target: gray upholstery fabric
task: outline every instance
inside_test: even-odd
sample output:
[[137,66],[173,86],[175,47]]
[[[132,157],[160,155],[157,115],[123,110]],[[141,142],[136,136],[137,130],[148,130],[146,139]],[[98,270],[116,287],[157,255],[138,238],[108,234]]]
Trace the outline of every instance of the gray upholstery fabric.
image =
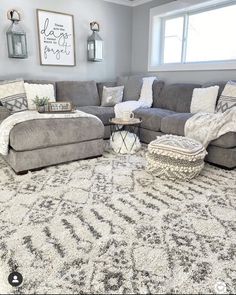
[[57,97],[57,101],[69,101],[75,106],[98,106],[100,105],[100,101],[98,93],[97,86],[95,81],[86,81],[82,82],[76,81],[62,81],[56,83],[57,94],[56,97]]
[[156,101],[155,105],[156,107],[170,110],[182,113],[188,113],[190,112],[190,108],[192,97],[192,95],[194,88],[198,88],[202,86],[198,84],[171,84],[169,85],[165,85],[158,100]]
[[92,157],[96,157],[102,155],[104,150],[104,144],[102,139],[98,139],[96,140],[88,141],[71,144],[51,147],[36,150],[17,152],[11,149],[8,155],[5,159],[14,170],[16,173],[21,172],[29,170],[36,169],[44,167],[81,159],[84,159]]
[[6,108],[2,106],[0,106],[0,121],[4,120],[6,118],[11,115],[10,111]]
[[217,139],[211,142],[211,146],[212,145],[225,148],[231,148],[236,147],[236,133],[232,132],[230,132],[228,133],[223,135]]
[[159,80],[155,80],[153,84],[153,107],[155,108],[157,107],[157,103],[159,99],[160,96],[165,84],[164,81]]
[[140,97],[140,95],[143,83],[143,76],[142,76],[137,75],[137,76],[122,77],[118,77],[117,80],[117,86],[124,86],[124,96],[123,101],[128,101],[133,100],[137,101]]
[[115,117],[114,108],[112,107],[102,107],[92,106],[88,106],[86,107],[82,107],[76,108],[79,110],[96,116],[102,121],[104,125],[108,125],[110,124],[109,121],[110,118],[114,118]]
[[16,151],[26,151],[49,147],[81,142],[90,140],[99,139],[103,138],[104,134],[104,127],[101,121],[100,121],[95,118],[88,118],[83,117],[83,118],[50,119],[34,120],[30,121],[26,121],[16,125],[12,130],[10,134],[10,146]]
[[134,110],[135,117],[141,118],[143,122],[141,123],[141,127],[147,129],[155,131],[160,131],[161,125],[161,120],[165,117],[169,115],[174,114],[174,112],[169,110],[154,108],[140,108],[135,111]]
[[101,83],[97,83],[97,87],[99,96],[100,102],[102,101],[103,89],[104,85],[106,87],[114,87],[118,85],[116,85],[117,83],[115,82],[99,82]]
[[[188,119],[193,116],[193,114],[187,113],[178,113],[166,117],[162,119],[161,124],[161,132],[165,133],[166,134],[171,134],[175,135],[184,136],[184,132],[185,124]],[[220,147],[229,148],[236,147],[236,133],[230,132],[224,135],[223,135],[219,138],[211,142],[211,145],[219,146]]]
[[232,169],[232,168],[236,168],[236,147],[231,149],[226,149],[224,148],[211,145],[207,148],[208,154],[206,157],[206,161],[211,163]]
[[164,133],[156,131],[148,130],[149,129],[140,128],[140,141],[144,143],[148,144],[152,141],[156,139],[157,135],[158,136],[166,135]]
[[183,136],[184,136],[184,130],[185,124],[188,119],[194,115],[190,113],[174,113],[176,114],[169,115],[162,119],[161,124],[161,130],[163,133],[176,135]]
[[104,139],[109,139],[111,134],[111,130],[110,125],[106,125],[105,128],[104,135]]

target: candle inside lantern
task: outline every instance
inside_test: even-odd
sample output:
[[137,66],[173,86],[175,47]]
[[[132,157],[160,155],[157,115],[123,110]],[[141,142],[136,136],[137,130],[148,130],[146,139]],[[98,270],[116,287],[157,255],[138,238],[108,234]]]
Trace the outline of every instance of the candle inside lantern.
[[18,55],[22,55],[23,51],[22,50],[22,46],[21,42],[19,42],[15,44],[15,54]]

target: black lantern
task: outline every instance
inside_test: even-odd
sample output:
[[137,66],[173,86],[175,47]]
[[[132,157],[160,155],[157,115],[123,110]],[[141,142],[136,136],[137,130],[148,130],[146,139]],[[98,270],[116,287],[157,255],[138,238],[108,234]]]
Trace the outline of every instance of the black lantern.
[[9,58],[19,58],[23,59],[28,57],[27,48],[26,34],[19,24],[19,22],[21,19],[19,12],[15,10],[9,10],[7,16],[8,14],[8,19],[12,21],[12,24],[8,30],[6,34],[7,35],[8,53]]
[[100,37],[98,33],[100,29],[100,27],[98,23],[96,22],[92,22],[91,24],[90,22],[90,27],[93,32],[91,36],[88,39],[88,60],[90,61],[97,62],[101,62],[103,59],[103,41],[101,37]]

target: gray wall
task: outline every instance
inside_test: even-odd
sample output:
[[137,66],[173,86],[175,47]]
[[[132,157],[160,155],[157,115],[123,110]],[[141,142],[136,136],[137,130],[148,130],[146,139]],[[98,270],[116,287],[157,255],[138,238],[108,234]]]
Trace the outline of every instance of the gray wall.
[[[167,3],[172,2],[172,0],[155,0],[146,4],[139,6],[133,8],[133,24],[132,47],[132,65],[131,69],[132,73],[146,73],[148,66],[148,50],[149,28],[149,18],[150,8]],[[211,81],[236,79],[236,70],[222,70],[220,71],[187,71],[167,72],[163,72],[151,73],[158,76],[159,78],[171,83],[176,82],[193,82],[202,83],[206,81]]]
[[[38,78],[62,80],[87,80],[94,79],[98,81],[114,79],[117,75],[129,73],[131,68],[132,24],[132,8],[99,0],[0,0],[0,41],[0,78],[10,78],[23,77],[27,78],[31,77]],[[38,41],[36,21],[36,9],[38,8],[74,14],[75,26],[76,50],[77,66],[73,68],[69,67],[62,67],[40,66],[38,48]],[[25,60],[9,59],[7,55],[7,47],[5,33],[11,23],[6,16],[7,11],[13,8],[18,9],[22,14],[23,21],[21,23],[27,33],[28,41],[29,58]],[[101,63],[92,63],[87,62],[87,38],[91,33],[89,27],[89,23],[95,20],[101,24],[101,30],[100,34],[104,41],[104,61]]]

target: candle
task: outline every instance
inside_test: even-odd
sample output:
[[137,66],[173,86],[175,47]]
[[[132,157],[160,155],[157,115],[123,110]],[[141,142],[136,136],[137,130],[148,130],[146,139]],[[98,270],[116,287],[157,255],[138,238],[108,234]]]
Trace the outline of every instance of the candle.
[[22,55],[22,44],[19,42],[15,44],[15,51],[16,55]]

